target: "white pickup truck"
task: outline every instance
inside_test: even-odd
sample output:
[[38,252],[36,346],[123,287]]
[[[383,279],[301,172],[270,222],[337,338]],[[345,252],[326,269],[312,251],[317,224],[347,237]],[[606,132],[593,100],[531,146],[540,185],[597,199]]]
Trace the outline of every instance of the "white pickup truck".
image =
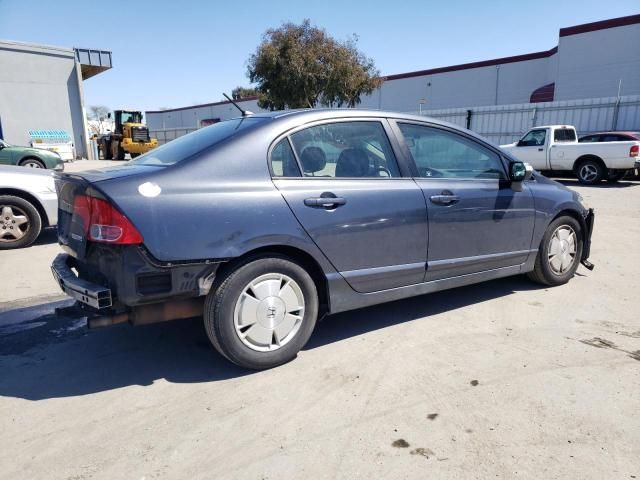
[[577,176],[580,183],[590,185],[598,183],[602,180],[617,181],[629,170],[640,167],[640,160],[639,155],[640,141],[630,141],[587,143],[578,143],[576,132],[574,126],[558,125],[531,128],[518,142],[506,145],[500,145],[502,149],[508,152],[521,161],[529,163],[534,169],[544,172],[555,172],[559,173],[572,172]]

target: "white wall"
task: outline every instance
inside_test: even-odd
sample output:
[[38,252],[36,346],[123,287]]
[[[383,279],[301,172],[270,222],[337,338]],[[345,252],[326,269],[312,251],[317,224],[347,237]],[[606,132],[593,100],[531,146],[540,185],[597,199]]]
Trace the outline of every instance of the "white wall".
[[84,133],[80,91],[76,70],[73,50],[54,47],[35,46],[13,42],[0,41],[0,119],[5,140],[10,143],[27,146],[30,140],[27,130],[48,129],[66,130],[74,139],[77,154],[84,155]]
[[558,72],[556,81],[555,100],[564,100],[595,97],[617,96],[619,80],[622,79],[622,95],[640,95],[640,24],[636,24],[560,37],[559,42]]

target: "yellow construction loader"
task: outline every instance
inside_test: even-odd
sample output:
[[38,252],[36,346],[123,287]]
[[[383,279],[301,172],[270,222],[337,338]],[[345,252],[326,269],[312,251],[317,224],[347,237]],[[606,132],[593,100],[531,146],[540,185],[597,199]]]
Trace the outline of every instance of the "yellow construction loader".
[[124,160],[125,154],[129,153],[131,158],[135,158],[141,154],[145,153],[158,146],[157,139],[149,137],[149,131],[146,125],[142,124],[142,112],[136,111],[114,110],[114,131],[103,135],[98,140],[98,144],[104,159],[111,159]]

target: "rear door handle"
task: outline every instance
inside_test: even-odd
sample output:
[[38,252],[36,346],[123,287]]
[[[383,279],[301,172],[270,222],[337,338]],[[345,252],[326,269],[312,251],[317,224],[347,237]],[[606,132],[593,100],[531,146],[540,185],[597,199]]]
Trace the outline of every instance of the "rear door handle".
[[458,195],[450,194],[442,194],[430,196],[430,201],[435,204],[440,205],[451,205],[456,203],[460,201],[460,197]]
[[311,207],[331,209],[346,204],[346,199],[341,197],[330,197],[318,197],[308,198],[304,200],[304,205]]

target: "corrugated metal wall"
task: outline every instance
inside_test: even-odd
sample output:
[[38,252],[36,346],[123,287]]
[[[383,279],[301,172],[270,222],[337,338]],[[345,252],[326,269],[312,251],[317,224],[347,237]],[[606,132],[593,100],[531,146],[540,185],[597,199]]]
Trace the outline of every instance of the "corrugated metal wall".
[[[471,122],[470,129],[482,135],[497,145],[515,142],[531,127],[543,125],[558,124],[574,125],[580,135],[597,131],[616,130],[625,130],[640,131],[640,95],[550,102],[433,110],[422,110],[421,115],[453,123],[466,128],[468,111],[471,111]],[[194,128],[150,129],[150,135],[155,138],[162,144],[195,130]]]
[[519,139],[529,128],[542,125],[559,124],[574,125],[581,135],[597,131],[610,130],[640,130],[640,95],[628,96],[536,103],[433,110],[422,110],[422,115],[450,122],[463,127],[467,126],[468,111],[471,111],[470,129],[484,136],[496,144],[510,143]]

